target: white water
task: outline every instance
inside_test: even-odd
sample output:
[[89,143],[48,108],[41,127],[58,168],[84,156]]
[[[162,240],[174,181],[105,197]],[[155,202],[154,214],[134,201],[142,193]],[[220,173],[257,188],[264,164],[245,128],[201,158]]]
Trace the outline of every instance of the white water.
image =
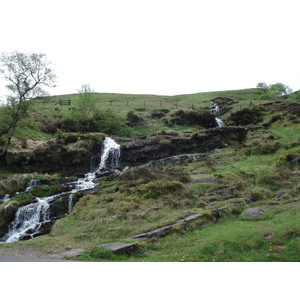
[[33,189],[38,186],[39,182],[39,180],[33,179],[29,181],[26,187],[25,193],[26,192],[31,191]]
[[41,226],[43,222],[49,221],[50,219],[49,209],[49,205],[48,201],[54,199],[52,198],[56,196],[50,196],[52,197],[37,198],[38,202],[30,204],[26,206],[19,208],[16,214],[15,219],[9,226],[8,233],[4,236],[3,240],[7,243],[17,241],[24,235],[29,234],[33,237],[34,233],[36,233]]
[[221,127],[225,127],[226,125],[225,124],[220,118],[216,117],[215,119],[218,127],[220,128]]
[[0,203],[4,203],[10,200],[10,196],[11,195],[7,194],[1,199],[0,198]]
[[[50,206],[49,202],[62,195],[65,195],[66,193],[54,195],[49,197],[37,198],[37,202],[19,208],[17,212],[14,220],[9,226],[7,234],[3,238],[1,242],[8,243],[20,240],[25,235],[30,234],[32,238],[38,231],[43,223],[51,220],[50,217]],[[80,178],[76,181],[74,189],[69,192],[69,201],[68,214],[73,210],[73,200],[75,192],[94,188],[95,186],[94,180],[96,176],[95,172],[104,168],[112,170],[118,166],[120,154],[120,146],[111,138],[108,137],[104,139],[101,160],[98,169],[94,172],[87,173],[84,178]],[[26,191],[33,189],[33,185],[38,183],[33,181],[27,185]]]
[[99,170],[103,169],[107,169],[112,170],[118,167],[120,155],[120,145],[115,142],[114,140],[109,137],[106,137],[103,143],[103,147],[100,164],[99,169]]
[[212,104],[215,105],[215,108],[211,109],[211,112],[214,113],[216,117],[215,118],[216,123],[219,128],[222,127],[226,127],[225,123],[219,118],[220,114],[220,110],[218,105],[216,105],[211,101]]

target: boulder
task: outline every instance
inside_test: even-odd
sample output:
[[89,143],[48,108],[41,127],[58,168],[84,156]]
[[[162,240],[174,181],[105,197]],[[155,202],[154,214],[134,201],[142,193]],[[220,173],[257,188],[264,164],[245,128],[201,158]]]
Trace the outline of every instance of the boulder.
[[114,254],[125,253],[130,252],[136,250],[138,243],[109,243],[105,244],[98,245],[98,247],[99,247],[112,250]]
[[84,251],[87,251],[84,249],[78,248],[80,249],[72,249],[68,251],[61,253],[61,254],[64,258],[65,256],[69,258],[75,258],[81,256]]
[[264,213],[263,210],[256,208],[248,208],[250,209],[245,209],[247,210],[243,211],[242,215],[248,217],[257,217],[261,216]]

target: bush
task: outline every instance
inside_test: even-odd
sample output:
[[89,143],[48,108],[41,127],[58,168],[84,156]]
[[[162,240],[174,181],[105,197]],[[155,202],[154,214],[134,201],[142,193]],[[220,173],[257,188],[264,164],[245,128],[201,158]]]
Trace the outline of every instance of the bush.
[[262,113],[258,110],[254,108],[255,109],[250,109],[246,108],[244,109],[243,109],[231,114],[228,119],[230,121],[234,123],[234,125],[238,126],[243,125],[256,124],[263,120],[262,115]]
[[133,127],[142,122],[143,120],[143,118],[142,118],[137,115],[132,111],[129,111],[127,114],[127,119],[126,117],[127,123],[128,125],[132,127]]
[[109,135],[117,135],[123,128],[125,121],[111,110],[101,110],[94,113],[93,117],[88,117],[84,119],[78,118],[76,114],[70,116],[66,118],[59,123],[57,127],[62,130],[66,132],[83,132],[81,133],[90,132],[100,132],[105,133]]

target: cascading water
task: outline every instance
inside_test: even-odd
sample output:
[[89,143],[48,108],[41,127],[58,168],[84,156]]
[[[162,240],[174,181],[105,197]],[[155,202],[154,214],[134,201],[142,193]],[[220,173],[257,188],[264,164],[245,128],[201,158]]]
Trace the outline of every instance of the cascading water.
[[225,127],[226,126],[224,122],[219,118],[220,114],[220,110],[218,105],[215,105],[212,101],[211,103],[216,106],[215,107],[214,109],[210,109],[212,110],[210,111],[216,115],[215,120],[216,123],[219,128],[221,127]]
[[103,147],[100,164],[99,169],[101,172],[101,169],[107,169],[112,170],[118,167],[119,163],[120,153],[120,145],[115,142],[112,138],[108,137],[106,137],[103,143]]
[[225,124],[220,118],[216,117],[215,120],[217,124],[218,127],[225,127],[226,125]]
[[30,191],[39,185],[39,180],[38,180],[33,179],[29,181],[26,187],[25,193],[26,192]]
[[10,200],[10,196],[11,195],[7,194],[2,198],[0,199],[0,203],[4,203]]
[[7,233],[3,239],[6,243],[17,241],[23,236],[29,234],[32,238],[39,229],[43,223],[50,220],[49,205],[48,201],[54,197],[52,195],[51,197],[41,198],[37,198],[38,202],[30,204],[26,206],[19,208],[16,214],[15,219],[10,225]]
[[[51,221],[50,210],[50,202],[57,198],[61,197],[63,195],[69,194],[68,201],[68,214],[73,210],[73,200],[75,192],[94,188],[95,186],[94,180],[96,176],[96,171],[101,172],[101,169],[107,169],[112,170],[119,166],[120,146],[113,139],[106,137],[104,141],[100,163],[98,155],[98,166],[91,168],[90,172],[86,174],[84,178],[80,178],[74,183],[75,185],[73,189],[69,192],[41,198],[36,198],[37,202],[19,208],[17,212],[14,220],[9,226],[8,231],[1,241],[7,243],[18,241],[25,236],[34,237],[38,232],[44,222]],[[37,185],[39,182],[32,181],[27,185],[26,191],[29,191],[34,188],[33,185]]]

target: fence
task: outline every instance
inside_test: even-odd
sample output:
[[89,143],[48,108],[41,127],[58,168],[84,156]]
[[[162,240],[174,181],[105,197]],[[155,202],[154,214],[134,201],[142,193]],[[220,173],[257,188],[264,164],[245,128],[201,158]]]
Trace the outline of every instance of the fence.
[[70,99],[66,100],[64,100],[60,99],[59,102],[55,103],[61,105],[71,105],[71,100]]

